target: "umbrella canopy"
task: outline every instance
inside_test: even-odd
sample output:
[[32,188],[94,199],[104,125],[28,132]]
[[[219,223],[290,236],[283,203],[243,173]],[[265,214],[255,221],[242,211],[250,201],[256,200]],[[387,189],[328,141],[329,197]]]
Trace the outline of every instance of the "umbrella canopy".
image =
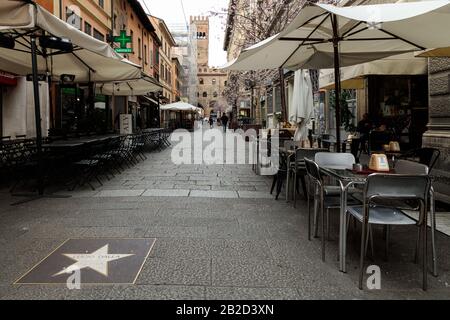
[[238,58],[222,67],[229,70],[254,70],[284,67],[291,70],[304,69],[322,69],[334,67],[334,44],[337,40],[339,44],[339,66],[350,66],[407,52],[421,50],[428,48],[446,47],[450,45],[448,37],[442,36],[442,30],[447,30],[450,26],[450,2],[445,0],[419,2],[339,7],[323,4],[309,4],[304,7],[299,14],[288,27],[278,34],[244,50]]
[[450,46],[450,38],[443,36],[442,32],[450,28],[450,0],[432,0],[419,2],[338,7],[332,5],[308,3],[299,14],[282,32],[243,51],[235,61],[224,67],[229,70],[256,70],[276,68],[301,69],[321,69],[334,67],[336,98],[335,106],[337,150],[341,150],[340,127],[341,122],[340,101],[340,67],[354,65],[408,52]]
[[[398,55],[362,64],[341,68],[341,89],[363,89],[365,85],[364,82],[365,76],[374,75],[424,75],[428,74],[428,60],[425,58],[416,58],[413,52]],[[319,89],[334,89],[334,73],[333,69],[323,69],[319,79]]]
[[202,110],[203,109],[194,106],[188,103],[182,102],[177,102],[175,103],[164,105],[160,107],[161,111],[179,111],[194,112],[198,112]]
[[49,35],[69,39],[75,48],[70,52],[63,52],[53,49],[40,49],[37,56],[38,72],[43,74],[48,72],[57,77],[66,74],[75,75],[75,82],[122,80],[140,78],[141,72],[140,67],[126,60],[112,49],[108,43],[98,40],[78,30],[74,27],[56,17],[37,4],[19,0],[7,0],[0,3],[0,36],[14,37],[15,43],[14,49],[0,48],[0,69],[9,72],[20,75],[28,75],[32,67],[30,56],[31,49],[29,39],[33,35]]
[[162,85],[152,78],[144,75],[141,78],[133,80],[121,81],[115,82],[101,83],[97,85],[97,92],[104,95],[125,96],[145,95],[151,92],[156,92],[162,90]]
[[301,141],[307,137],[307,126],[313,116],[313,107],[312,84],[311,79],[308,72],[304,70],[299,70],[295,72],[294,79],[294,88],[293,92],[291,108],[289,110],[289,121],[297,124],[297,130],[294,136],[294,141]]
[[450,47],[445,47],[443,48],[438,48],[426,50],[421,52],[417,53],[416,57],[426,57],[424,58],[433,57],[450,57]]

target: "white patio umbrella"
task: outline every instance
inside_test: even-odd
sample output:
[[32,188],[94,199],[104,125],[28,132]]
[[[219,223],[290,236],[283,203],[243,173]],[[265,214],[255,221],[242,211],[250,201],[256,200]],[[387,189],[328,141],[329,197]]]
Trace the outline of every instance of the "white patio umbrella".
[[[233,70],[257,70],[283,67],[291,70],[335,68],[335,87],[338,98],[340,94],[340,67],[353,65],[413,51],[450,46],[450,38],[443,35],[443,31],[450,29],[450,0],[433,0],[418,2],[356,6],[348,7],[337,7],[332,5],[308,3],[294,20],[282,32],[243,51],[237,60],[226,65],[224,69]],[[336,139],[340,142],[340,99],[336,98]]]
[[38,164],[38,197],[42,197],[44,192],[42,168],[43,164],[42,153],[42,137],[38,75],[41,73],[47,76],[53,75],[59,78],[65,75],[75,76],[75,81],[88,82],[135,79],[141,77],[141,71],[139,67],[126,61],[107,44],[88,35],[59,19],[32,1],[22,0],[9,0],[0,2],[0,69],[18,75],[25,75],[32,74],[35,109],[36,141]]
[[312,84],[310,76],[308,72],[304,70],[296,70],[294,77],[294,87],[291,106],[289,110],[289,121],[297,124],[297,129],[293,139],[296,141],[301,141],[307,138],[307,126],[313,116],[313,107]]
[[193,112],[197,112],[202,109],[185,102],[177,102],[175,103],[164,105],[160,107],[161,111],[178,111]]
[[[31,40],[33,39],[42,48],[37,48],[37,69],[39,73],[44,74],[48,72],[58,80],[62,74],[69,74],[75,76],[75,82],[120,81],[120,80],[137,79],[141,77],[141,71],[140,66],[133,64],[114,51],[108,43],[95,39],[58,18],[37,4],[21,0],[9,0],[0,2],[0,43],[4,43],[9,39],[13,40],[15,48],[5,48],[0,44],[0,70],[20,75],[26,75],[31,73],[32,66],[31,53]],[[66,51],[55,49],[42,49],[43,39],[40,35],[54,36],[60,38],[69,39],[74,49]]]

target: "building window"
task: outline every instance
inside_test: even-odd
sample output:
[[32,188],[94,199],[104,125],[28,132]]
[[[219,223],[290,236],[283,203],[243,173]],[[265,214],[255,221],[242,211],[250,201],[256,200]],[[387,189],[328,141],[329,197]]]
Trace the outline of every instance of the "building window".
[[100,7],[104,8],[104,0],[99,0],[98,2]]
[[216,79],[212,79],[212,84],[215,85],[216,83]]
[[204,98],[208,97],[208,96],[207,92],[203,92],[203,96]]
[[92,27],[89,23],[85,21],[84,32],[87,34],[92,36]]
[[204,82],[203,78],[200,78],[199,80],[199,84],[203,85],[204,83]]
[[94,28],[94,32],[93,34],[94,38],[98,39],[99,40],[104,41],[104,36],[105,38],[104,34],[101,33],[101,32]]
[[141,44],[141,40],[142,39],[138,38],[138,58],[141,59],[142,59],[142,51]]
[[148,46],[144,45],[144,63],[147,64],[148,64],[148,58],[147,51],[147,47]]
[[213,97],[216,97],[214,98],[218,97],[218,93],[216,92],[214,92],[213,95]]
[[225,81],[224,80],[224,85],[227,86],[227,83],[229,82]]
[[133,46],[134,40],[134,35],[133,30],[130,31],[131,41],[131,47],[133,50],[134,53],[134,44]]

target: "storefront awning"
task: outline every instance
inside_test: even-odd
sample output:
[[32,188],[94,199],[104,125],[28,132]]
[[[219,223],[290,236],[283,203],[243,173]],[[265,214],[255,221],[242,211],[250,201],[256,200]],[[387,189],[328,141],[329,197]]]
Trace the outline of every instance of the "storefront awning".
[[[364,77],[370,75],[426,75],[428,71],[428,62],[426,58],[414,57],[413,53],[408,53],[406,54],[398,55],[383,59],[371,62],[348,67],[341,68],[341,87],[344,89],[364,89]],[[323,69],[321,73],[319,80],[320,89],[325,90],[330,90],[334,89],[334,70],[330,69]]]
[[107,95],[124,96],[138,96],[145,95],[151,92],[156,92],[162,90],[162,85],[155,79],[145,75],[142,75],[142,77],[136,79],[125,81],[119,81],[104,83],[99,83],[97,86],[97,92],[101,94]]

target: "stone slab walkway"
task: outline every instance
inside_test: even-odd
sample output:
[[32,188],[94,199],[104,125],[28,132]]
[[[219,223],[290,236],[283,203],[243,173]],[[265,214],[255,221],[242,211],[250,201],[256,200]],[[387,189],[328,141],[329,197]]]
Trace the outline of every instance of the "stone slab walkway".
[[[439,278],[429,277],[429,292],[422,292],[420,267],[412,263],[416,231],[414,227],[396,228],[392,231],[391,255],[389,261],[384,261],[382,233],[380,229],[375,232],[376,252],[374,261],[367,262],[380,266],[382,273],[382,290],[362,290],[357,289],[359,232],[351,232],[349,240],[348,274],[338,272],[337,251],[337,215],[332,215],[331,239],[327,244],[327,259],[325,263],[320,260],[320,240],[307,241],[307,218],[305,204],[300,201],[297,210],[283,200],[275,201],[269,193],[272,178],[256,176],[248,165],[175,165],[170,162],[171,149],[158,153],[148,154],[148,159],[108,182],[96,191],[76,190],[69,199],[44,199],[14,207],[9,206],[14,200],[5,189],[0,194],[0,299],[283,299],[450,299],[450,240],[442,235],[438,236]],[[134,285],[82,286],[82,290],[70,290],[64,285],[14,285],[16,280],[69,238],[155,238],[156,242]]]

